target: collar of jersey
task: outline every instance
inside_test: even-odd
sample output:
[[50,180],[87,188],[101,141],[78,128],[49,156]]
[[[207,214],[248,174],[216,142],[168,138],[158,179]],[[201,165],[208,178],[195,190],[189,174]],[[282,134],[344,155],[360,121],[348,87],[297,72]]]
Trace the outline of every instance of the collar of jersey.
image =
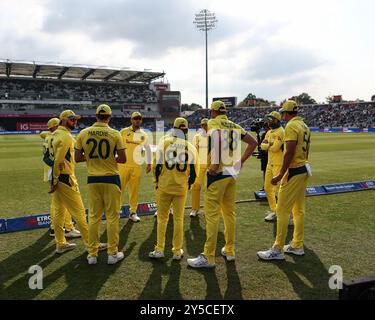
[[93,126],[100,127],[108,127],[108,124],[99,122],[95,122],[93,125]]

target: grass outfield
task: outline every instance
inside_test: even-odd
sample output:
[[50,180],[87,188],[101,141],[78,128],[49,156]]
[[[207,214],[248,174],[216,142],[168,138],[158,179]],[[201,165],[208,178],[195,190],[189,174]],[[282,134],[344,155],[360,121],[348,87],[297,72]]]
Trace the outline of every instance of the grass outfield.
[[[121,219],[120,249],[125,250],[125,260],[114,266],[107,266],[105,253],[99,254],[99,263],[95,266],[88,266],[81,240],[76,240],[78,249],[61,256],[54,255],[55,244],[44,229],[0,235],[0,299],[257,299],[337,299],[337,292],[328,288],[329,275],[328,270],[331,265],[339,265],[343,268],[344,278],[353,278],[374,274],[375,252],[373,246],[375,242],[374,191],[308,198],[305,228],[305,257],[287,257],[286,262],[264,263],[257,260],[256,251],[272,246],[275,231],[274,224],[263,222],[266,205],[258,203],[237,204],[237,260],[235,264],[228,264],[218,255],[224,241],[222,224],[219,232],[217,252],[216,269],[201,271],[188,269],[186,261],[172,262],[171,243],[172,223],[168,228],[166,259],[162,261],[151,261],[147,256],[156,241],[156,218],[144,217],[139,225]],[[10,217],[49,212],[49,197],[46,184],[42,183],[41,139],[35,135],[0,136],[0,204],[0,217]],[[375,155],[375,134],[313,134],[310,153],[314,175],[308,184],[331,183],[375,179],[374,163]],[[255,159],[250,159],[246,164],[238,180],[237,199],[253,198],[253,192],[261,187],[260,163]],[[201,252],[205,238],[204,218],[190,220],[186,211],[184,248],[186,257],[195,256]],[[37,264],[42,266],[44,273],[44,290],[30,290],[28,286],[28,267]],[[150,175],[143,175],[140,201],[153,200],[152,180]],[[84,202],[87,208],[86,168],[84,164],[79,164],[76,169]],[[104,223],[102,229],[105,241]]]

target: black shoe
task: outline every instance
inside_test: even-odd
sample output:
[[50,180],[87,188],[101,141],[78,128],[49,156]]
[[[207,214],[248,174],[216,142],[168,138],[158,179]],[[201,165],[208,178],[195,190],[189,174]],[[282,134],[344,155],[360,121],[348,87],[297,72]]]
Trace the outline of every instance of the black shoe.
[[50,227],[49,232],[50,237],[55,237],[55,233],[54,229],[51,229]]

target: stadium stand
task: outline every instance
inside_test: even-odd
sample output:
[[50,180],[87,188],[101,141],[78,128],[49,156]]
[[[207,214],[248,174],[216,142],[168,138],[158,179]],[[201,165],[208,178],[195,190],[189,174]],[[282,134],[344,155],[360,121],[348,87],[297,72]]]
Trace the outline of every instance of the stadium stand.
[[[330,127],[348,127],[369,128],[375,126],[375,102],[355,103],[347,103],[336,104],[306,105],[300,107],[300,115],[304,118],[306,123],[311,127],[317,127],[321,128]],[[253,107],[233,108],[228,110],[228,114],[229,118],[247,128],[257,119],[266,117],[264,116],[274,110],[278,111],[279,107]],[[202,109],[195,112],[187,118],[192,127],[198,127],[201,118],[209,116],[209,110]]]
[[118,84],[85,83],[75,82],[68,83],[64,82],[40,81],[0,79],[0,98],[2,101],[7,100],[22,100],[41,101],[45,101],[53,103],[61,102],[62,103],[69,101],[82,101],[95,103],[101,101],[121,103],[157,103],[157,98],[155,92],[151,90],[145,85],[140,85],[126,86]]
[[44,123],[51,117],[58,116],[63,109],[69,108],[84,116],[78,127],[82,128],[93,123],[96,106],[101,103],[108,103],[113,109],[113,118],[112,125],[122,128],[127,124],[132,112],[136,110],[141,111],[145,118],[145,125],[148,126],[161,116],[157,91],[150,85],[153,80],[163,77],[165,73],[145,71],[135,71],[127,69],[111,69],[99,67],[59,65],[47,64],[32,62],[16,62],[8,60],[0,60],[0,131],[16,131],[21,125],[25,128],[32,123]]

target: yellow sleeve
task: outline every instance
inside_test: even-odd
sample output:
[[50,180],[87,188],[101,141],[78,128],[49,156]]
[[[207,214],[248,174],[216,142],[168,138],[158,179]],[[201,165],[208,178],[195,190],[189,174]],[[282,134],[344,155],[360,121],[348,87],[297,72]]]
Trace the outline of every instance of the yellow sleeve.
[[285,129],[285,141],[297,141],[298,139],[298,131],[296,127],[291,123],[289,125],[288,123]]
[[208,128],[208,131],[218,129],[220,129],[220,126],[215,119],[210,119],[207,124]]
[[83,132],[81,131],[78,135],[76,139],[75,145],[74,148],[78,150],[82,150],[82,138]]
[[58,142],[58,144],[54,146],[55,155],[53,170],[53,184],[57,183],[58,178],[60,175],[61,171],[59,167],[59,165],[64,164],[65,155],[66,155],[71,145],[71,138],[68,136],[62,136]]
[[46,138],[48,134],[48,132],[44,131],[40,133],[40,137],[43,139],[47,139]]
[[124,141],[120,133],[121,132],[116,132],[115,134],[116,148],[117,150],[121,150],[125,149],[125,146]]
[[284,130],[279,130],[274,136],[273,142],[271,146],[270,144],[269,151],[273,152],[277,152],[280,151],[284,143]]
[[270,132],[269,130],[266,134],[265,139],[263,139],[268,141],[268,143],[263,143],[262,141],[261,146],[261,150],[265,151],[269,150],[270,146],[269,141],[270,136]]

